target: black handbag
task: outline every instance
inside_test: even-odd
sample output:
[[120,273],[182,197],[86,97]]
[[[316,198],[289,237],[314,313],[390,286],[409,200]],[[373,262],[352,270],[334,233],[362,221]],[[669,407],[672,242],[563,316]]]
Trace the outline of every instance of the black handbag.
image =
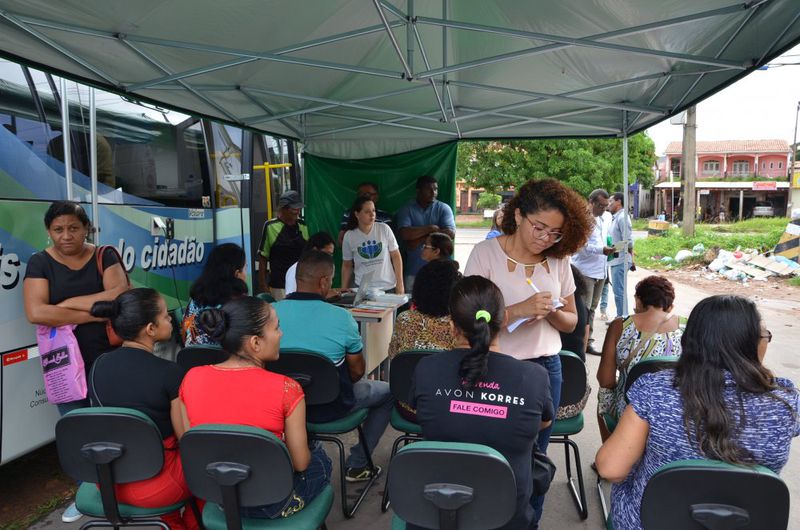
[[548,490],[556,472],[556,467],[554,463],[546,454],[539,451],[538,447],[534,447],[532,462],[533,492],[533,496],[543,496]]

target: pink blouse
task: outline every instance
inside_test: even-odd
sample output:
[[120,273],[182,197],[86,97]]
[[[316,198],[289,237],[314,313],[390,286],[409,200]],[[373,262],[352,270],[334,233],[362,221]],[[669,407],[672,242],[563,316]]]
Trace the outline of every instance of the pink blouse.
[[[506,306],[510,306],[523,301],[535,294],[526,281],[525,266],[517,265],[513,272],[509,272],[507,257],[499,242],[500,237],[478,243],[473,249],[465,267],[465,276],[478,275],[488,278],[496,284],[503,294]],[[505,327],[500,333],[500,351],[519,359],[529,359],[559,354],[561,347],[561,341],[559,333],[545,318],[536,322],[523,324],[510,333]],[[544,263],[536,265],[531,276],[532,281],[541,292],[548,291],[556,298],[561,297],[565,298],[575,292],[575,284],[568,258],[547,258],[548,271]]]

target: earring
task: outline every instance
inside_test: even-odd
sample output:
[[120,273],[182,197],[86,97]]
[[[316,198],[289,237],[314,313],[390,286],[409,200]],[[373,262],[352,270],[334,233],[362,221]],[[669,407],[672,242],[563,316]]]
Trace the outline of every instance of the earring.
[[47,237],[47,244],[48,246],[52,246],[53,244],[51,239],[49,235]]

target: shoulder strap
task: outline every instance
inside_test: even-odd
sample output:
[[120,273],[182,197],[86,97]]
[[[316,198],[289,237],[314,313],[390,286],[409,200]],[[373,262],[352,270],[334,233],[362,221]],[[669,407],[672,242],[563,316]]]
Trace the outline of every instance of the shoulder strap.
[[123,271],[126,277],[127,285],[130,286],[130,281],[127,270],[125,268],[122,258],[116,248],[112,245],[105,245],[96,247],[96,254],[95,258],[98,272],[102,280],[102,277],[104,272],[103,261],[103,256],[106,250],[110,249],[114,252]]

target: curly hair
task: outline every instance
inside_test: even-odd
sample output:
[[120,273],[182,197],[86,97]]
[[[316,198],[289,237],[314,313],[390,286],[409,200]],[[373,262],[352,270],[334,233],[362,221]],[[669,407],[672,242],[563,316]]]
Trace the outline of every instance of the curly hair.
[[546,257],[562,258],[573,254],[585,244],[594,226],[594,220],[591,215],[586,201],[577,193],[555,179],[529,180],[522,186],[504,208],[502,231],[506,234],[514,234],[518,229],[515,217],[515,212],[518,208],[522,215],[528,215],[544,210],[558,210],[563,216],[565,221],[561,231],[564,237],[541,253]]
[[672,306],[675,298],[675,292],[673,286],[669,280],[662,276],[655,275],[651,275],[638,282],[635,289],[635,296],[639,298],[643,306],[659,308],[666,311]]

